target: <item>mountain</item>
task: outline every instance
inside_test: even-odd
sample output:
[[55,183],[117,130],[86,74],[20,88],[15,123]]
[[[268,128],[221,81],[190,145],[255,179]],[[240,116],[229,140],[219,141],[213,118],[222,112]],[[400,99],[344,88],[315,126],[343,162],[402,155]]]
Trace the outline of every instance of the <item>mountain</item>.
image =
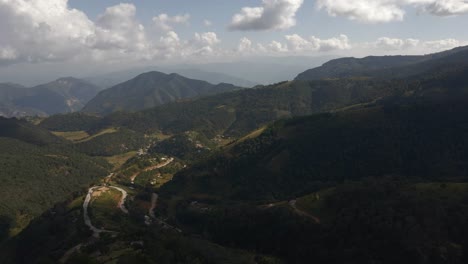
[[91,158],[73,150],[68,143],[45,130],[37,127],[25,121],[0,117],[0,180],[2,184],[2,190],[0,196],[0,244],[4,239],[17,234],[28,225],[30,221],[37,217],[57,203],[70,198],[72,193],[80,191],[95,179],[107,174],[109,168],[107,163],[100,159]]
[[34,87],[30,88],[26,88],[18,85],[10,84],[0,84],[0,114],[7,117],[18,116],[26,116],[37,115],[44,116],[62,113],[74,112],[79,110],[91,99],[97,94],[100,88],[81,80],[69,77],[70,78],[62,78],[52,82]]
[[233,85],[222,83],[223,84],[214,85],[204,81],[190,79],[177,74],[166,74],[159,72],[149,72],[140,75],[133,79],[100,92],[96,97],[87,104],[83,110],[84,112],[106,114],[118,111],[136,111],[161,105],[180,100],[197,98],[203,96],[211,95],[241,89]]
[[227,83],[232,84],[236,86],[243,87],[252,87],[258,85],[258,83],[247,80],[237,77],[229,75],[228,74],[209,71],[204,71],[199,69],[191,68],[186,68],[184,69],[173,69],[163,70],[163,72],[170,73],[176,73],[185,77],[198,80],[203,80],[214,84]]
[[242,79],[225,73],[221,73],[213,71],[206,71],[195,68],[189,68],[180,66],[184,68],[170,67],[147,67],[124,70],[85,78],[83,79],[97,86],[105,88],[109,88],[126,81],[132,79],[145,72],[156,71],[162,72],[167,74],[176,73],[185,77],[197,80],[202,80],[213,84],[228,83],[241,87],[252,87],[258,84],[257,83]]
[[451,50],[433,54],[418,56],[371,56],[360,59],[356,58],[344,58],[332,60],[319,67],[308,70],[298,75],[294,80],[313,80],[356,77],[367,78],[402,78],[422,73],[442,64],[467,64],[466,59],[468,52],[468,47],[460,47]]

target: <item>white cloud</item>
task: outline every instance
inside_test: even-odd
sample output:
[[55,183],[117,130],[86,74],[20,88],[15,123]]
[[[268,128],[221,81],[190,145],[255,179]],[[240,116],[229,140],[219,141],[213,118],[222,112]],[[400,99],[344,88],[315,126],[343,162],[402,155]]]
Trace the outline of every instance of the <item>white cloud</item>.
[[238,46],[237,51],[243,54],[252,52],[253,51],[254,51],[252,44],[253,46],[253,44],[251,40],[245,37],[243,37],[240,41]]
[[218,38],[216,33],[212,32],[205,32],[207,33],[198,34],[200,33],[195,33],[195,38],[196,42],[202,45],[207,46],[213,46],[221,42],[220,41]]
[[412,7],[424,12],[439,16],[458,15],[468,13],[468,2],[465,0],[317,0],[317,7],[320,9],[324,9],[332,16],[344,16],[352,20],[370,23],[377,23],[395,21],[403,21],[405,14],[405,7]]
[[192,40],[181,40],[173,30],[167,30],[176,24],[188,24],[189,15],[174,16],[160,15],[155,19],[166,32],[159,34],[149,34],[147,29],[136,19],[136,7],[132,4],[121,4],[109,7],[94,21],[90,20],[83,12],[69,7],[67,0],[0,0],[0,65],[25,62],[67,61],[100,62],[112,63],[124,61],[128,62],[169,58],[186,58],[193,56],[215,54],[220,40],[214,32],[196,34]]
[[287,46],[277,41],[273,41],[269,44],[268,45],[268,49],[269,51],[277,53],[282,52],[288,52],[288,50]]
[[18,55],[15,49],[14,49],[10,47],[0,47],[0,61],[4,60],[5,61],[12,61],[17,59]]
[[385,37],[383,37],[378,39],[375,43],[376,48],[384,50],[399,50],[417,47],[419,45],[420,41],[416,39],[410,39],[412,38],[406,39],[391,38]]
[[422,40],[409,38],[405,39],[397,38],[381,37],[374,42],[368,43],[362,43],[356,46],[360,49],[366,50],[367,54],[369,53],[369,50],[373,50],[372,53],[375,54],[391,54],[395,55],[402,54],[426,54],[438,52],[455,48],[461,46],[468,45],[468,42],[454,39],[425,40],[425,41]]
[[130,4],[120,4],[115,6],[107,8],[104,14],[99,16],[95,24],[95,33],[88,36],[87,40],[87,44],[96,49],[103,50],[118,49],[126,52],[137,51],[142,52],[148,48],[148,40],[147,40],[144,26],[137,21],[135,17],[136,13],[136,9],[134,5]]
[[69,57],[80,52],[86,42],[86,38],[94,31],[93,23],[87,18],[85,14],[77,10],[67,8],[67,1],[63,0],[32,0],[28,1],[22,0],[0,0],[0,47],[15,47],[15,56],[12,56],[11,50],[1,52],[10,55],[6,56],[10,60],[31,62],[49,60],[58,60]]
[[180,24],[184,25],[188,25],[190,19],[190,15],[188,14],[172,16],[172,17],[164,13],[157,16],[152,19],[154,26],[158,29],[164,31],[172,31],[174,25]]
[[203,24],[207,27],[208,27],[212,26],[212,22],[209,20],[205,19],[203,22]]
[[290,28],[296,25],[295,15],[303,3],[303,0],[262,0],[262,7],[246,7],[242,8],[241,12],[233,16],[229,29],[234,30],[241,30],[245,31],[250,30],[282,30]]
[[292,35],[286,35],[285,37],[288,43],[288,48],[292,51],[298,52],[307,51],[322,51],[343,50],[350,49],[351,47],[348,36],[342,34],[338,37],[327,39],[320,39],[314,36],[310,37],[309,39],[305,39],[297,34]]
[[467,45],[468,43],[466,42],[462,42],[458,40],[454,39],[442,39],[444,40],[427,41],[423,43],[423,45],[424,47],[434,51],[440,51],[450,49],[463,45]]

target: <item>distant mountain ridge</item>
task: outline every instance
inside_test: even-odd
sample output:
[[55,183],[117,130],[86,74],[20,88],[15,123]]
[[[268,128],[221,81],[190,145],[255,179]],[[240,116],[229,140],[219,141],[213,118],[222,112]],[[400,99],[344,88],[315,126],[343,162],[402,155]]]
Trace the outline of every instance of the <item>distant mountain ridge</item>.
[[0,84],[0,116],[13,117],[18,117],[35,115],[44,116],[62,113],[66,113],[75,112],[79,110],[90,100],[97,94],[100,88],[82,80],[70,77],[67,77],[45,84],[29,88],[14,84]]
[[83,111],[91,113],[107,114],[118,111],[137,111],[154,107],[176,101],[187,99],[191,99],[241,89],[231,84],[223,83],[216,85],[203,81],[186,78],[178,74],[166,74],[154,71],[139,75],[135,78],[105,90],[100,93],[84,107]]
[[468,46],[464,47],[460,47],[450,50],[438,53],[416,56],[371,56],[363,58],[343,58],[332,60],[320,66],[306,71],[298,75],[294,80],[313,80],[356,77],[385,78],[401,78],[419,74],[431,69],[433,67],[445,63],[461,63],[468,64],[465,58],[468,57]]
[[141,74],[152,71],[156,71],[168,74],[172,73],[176,73],[191,79],[202,80],[213,84],[228,83],[238,86],[245,87],[252,87],[258,84],[254,82],[231,75],[213,71],[207,71],[199,69],[184,67],[186,68],[172,68],[150,67],[131,69],[113,72],[85,78],[83,79],[97,86],[104,88],[109,88],[136,77]]

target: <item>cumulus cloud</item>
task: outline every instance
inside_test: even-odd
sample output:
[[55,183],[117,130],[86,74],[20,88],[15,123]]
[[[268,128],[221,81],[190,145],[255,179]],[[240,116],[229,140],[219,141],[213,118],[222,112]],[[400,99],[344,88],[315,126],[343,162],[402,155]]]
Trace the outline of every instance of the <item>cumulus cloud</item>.
[[388,52],[391,54],[424,54],[438,52],[446,50],[452,49],[459,46],[468,45],[468,42],[454,39],[427,40],[423,41],[423,40],[409,38],[405,39],[384,37],[381,37],[374,42],[368,43],[363,43],[359,45],[359,47],[367,50],[374,49],[374,53],[379,53],[379,54]]
[[431,50],[438,51],[450,49],[463,45],[467,45],[468,43],[466,42],[462,42],[458,40],[454,39],[442,39],[444,40],[427,41],[423,43],[423,46]]
[[244,7],[239,13],[234,15],[229,26],[229,30],[240,30],[244,31],[253,30],[282,30],[290,28],[296,25],[295,15],[303,3],[303,0],[262,0],[262,7]]
[[405,14],[405,7],[412,7],[424,12],[439,16],[443,16],[458,15],[468,13],[468,2],[465,0],[317,0],[317,7],[320,9],[324,9],[332,16],[344,16],[352,20],[370,23],[377,23],[395,21],[403,21]]
[[288,43],[288,48],[292,51],[300,52],[301,51],[322,51],[343,50],[350,49],[351,47],[348,36],[342,34],[338,37],[327,39],[321,39],[314,36],[306,39],[296,34],[292,35],[286,35],[285,37]]
[[[19,61],[28,61],[59,60],[68,57],[72,54],[78,54],[86,43],[87,37],[94,32],[94,27],[92,22],[81,11],[67,8],[67,1],[61,0],[50,0],[46,1],[34,0],[29,1],[21,0],[0,0],[0,47],[10,47],[2,49],[3,59]],[[15,52],[13,52],[11,47],[15,47]]]
[[90,47],[102,50],[116,49],[123,50],[127,52],[132,51],[136,51],[143,52],[147,47],[148,43],[144,26],[137,21],[135,17],[136,13],[136,9],[134,5],[130,4],[120,4],[115,6],[107,8],[104,14],[99,16],[95,24],[95,32],[87,37],[87,43]]
[[214,32],[198,33],[190,40],[181,40],[177,33],[170,29],[176,24],[188,24],[189,15],[170,16],[163,14],[156,17],[153,21],[164,30],[159,34],[149,34],[147,29],[139,22],[136,16],[136,7],[132,4],[121,4],[109,7],[94,21],[90,20],[83,12],[69,7],[68,0],[0,0],[0,65],[25,62],[68,61],[93,61],[102,62],[150,60],[161,58],[186,58],[193,55],[205,54],[206,55],[215,53],[220,40]]
[[188,14],[172,16],[172,17],[167,14],[164,13],[157,16],[152,19],[154,26],[158,29],[164,31],[171,31],[173,30],[173,26],[179,24],[188,25],[190,19],[190,15]]
[[383,38],[379,38],[375,43],[375,45],[378,49],[387,50],[399,50],[417,47],[420,42],[419,40],[415,39],[407,38],[409,39],[401,39],[395,38],[381,37]]
[[287,46],[277,41],[273,41],[267,46],[268,48],[268,50],[276,53],[281,52],[288,52],[288,50]]
[[243,37],[239,42],[237,50],[238,52],[243,53],[243,54],[252,52],[254,50],[253,48],[253,44],[251,40],[245,37]]

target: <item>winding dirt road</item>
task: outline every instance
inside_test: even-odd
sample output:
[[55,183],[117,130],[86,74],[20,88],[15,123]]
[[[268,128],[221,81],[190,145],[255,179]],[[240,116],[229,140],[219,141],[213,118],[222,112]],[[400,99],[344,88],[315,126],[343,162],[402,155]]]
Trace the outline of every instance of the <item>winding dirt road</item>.
[[[170,164],[174,161],[174,158],[171,158],[166,161],[162,163],[149,167],[144,169],[143,172],[146,172],[161,168],[162,168]],[[139,176],[141,172],[140,172],[133,174],[130,179],[132,184],[134,184],[135,179]]]
[[[92,232],[93,230],[93,236],[97,238],[99,238],[100,233],[117,233],[114,231],[110,231],[98,228],[93,225],[91,219],[89,215],[89,205],[91,201],[92,197],[92,194],[97,190],[104,187],[100,186],[96,186],[89,189],[83,204],[84,216],[84,220],[85,224],[89,227]],[[128,210],[125,206],[125,201],[128,195],[126,191],[121,188],[113,186],[109,186],[109,188],[112,188],[117,190],[121,192],[122,194],[121,200],[120,200],[118,205],[122,212],[126,214],[128,214]]]

